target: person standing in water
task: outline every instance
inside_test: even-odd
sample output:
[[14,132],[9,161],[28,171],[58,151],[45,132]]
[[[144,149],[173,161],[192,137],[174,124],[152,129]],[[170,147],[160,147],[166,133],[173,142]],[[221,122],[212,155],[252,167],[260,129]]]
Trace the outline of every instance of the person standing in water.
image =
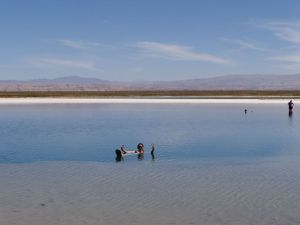
[[288,104],[289,110],[290,111],[292,111],[294,106],[294,104],[291,99]]
[[289,111],[289,117],[291,118],[292,117],[294,104],[291,99],[288,103]]

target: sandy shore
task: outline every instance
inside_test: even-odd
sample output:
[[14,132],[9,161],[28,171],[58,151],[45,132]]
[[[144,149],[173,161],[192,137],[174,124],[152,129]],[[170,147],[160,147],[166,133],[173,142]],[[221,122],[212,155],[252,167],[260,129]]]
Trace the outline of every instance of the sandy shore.
[[[129,98],[0,98],[0,104],[103,104],[107,103],[126,104],[139,104],[143,103],[143,104],[147,103],[158,104],[177,103],[190,104],[199,104],[203,103],[207,104],[211,103],[217,104],[215,103],[238,104],[287,104],[288,100],[286,99],[252,99],[248,98],[238,99],[226,98],[219,99],[215,98],[210,98],[204,99],[206,98],[199,99],[191,98]],[[300,103],[300,100],[294,100],[294,103]]]

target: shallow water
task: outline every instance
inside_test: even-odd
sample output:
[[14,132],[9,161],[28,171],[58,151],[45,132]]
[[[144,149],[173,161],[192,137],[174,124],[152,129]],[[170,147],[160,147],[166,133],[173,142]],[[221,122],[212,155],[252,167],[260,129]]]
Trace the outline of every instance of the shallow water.
[[[92,105],[47,105],[1,106],[0,114],[0,224],[8,225],[13,224],[52,224],[113,224],[240,224],[300,224],[300,152],[299,147],[300,120],[296,110],[290,118],[285,105],[277,104],[266,105],[216,104],[212,105],[200,104],[139,105],[131,104],[96,104]],[[114,150],[123,144],[130,149],[135,148],[138,142],[144,142],[146,151],[143,161],[139,160],[136,155],[126,156],[122,162],[115,162]],[[157,147],[154,159],[149,153],[151,142]],[[244,114],[244,107],[248,108],[248,113]]]

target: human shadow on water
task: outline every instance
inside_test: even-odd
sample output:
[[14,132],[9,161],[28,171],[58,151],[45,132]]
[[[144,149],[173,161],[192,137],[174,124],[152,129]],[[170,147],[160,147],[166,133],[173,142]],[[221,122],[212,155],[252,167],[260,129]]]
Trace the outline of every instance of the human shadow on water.
[[293,126],[293,111],[291,110],[290,109],[288,113],[289,121],[289,125],[292,126]]
[[142,161],[144,158],[144,153],[139,153],[137,157],[139,161]]
[[[143,154],[138,154],[138,157],[137,157],[139,161],[142,161],[144,158],[144,154],[142,153]],[[154,152],[149,153],[151,154],[151,159],[154,163],[155,159],[155,155]]]
[[293,111],[291,110],[290,109],[288,114],[291,119],[293,115]]
[[[117,149],[116,151],[116,159],[115,157],[116,162],[119,162],[124,161],[124,157],[123,157],[121,153],[121,155],[117,153]],[[137,154],[137,159],[140,161],[144,160],[144,154]],[[155,159],[155,155],[154,153],[150,153],[151,155],[151,159],[154,163]]]
[[155,156],[153,152],[151,152],[152,161],[154,162],[155,160]]

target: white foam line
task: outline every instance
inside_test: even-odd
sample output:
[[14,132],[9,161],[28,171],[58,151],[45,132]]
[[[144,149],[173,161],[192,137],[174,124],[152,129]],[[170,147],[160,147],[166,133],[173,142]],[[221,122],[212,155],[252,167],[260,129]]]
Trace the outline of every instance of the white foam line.
[[[184,98],[177,99],[171,98],[173,99],[155,98],[152,99],[148,98],[0,98],[0,104],[103,104],[107,103],[122,104],[139,104],[143,103],[143,104],[147,103],[156,104],[178,103],[187,104],[199,104],[203,103],[207,104],[211,103],[218,104],[246,104],[244,103],[251,104],[287,104],[288,100],[286,99],[213,99],[209,98],[205,99],[182,99]],[[300,100],[294,100],[294,103],[300,103]]]

